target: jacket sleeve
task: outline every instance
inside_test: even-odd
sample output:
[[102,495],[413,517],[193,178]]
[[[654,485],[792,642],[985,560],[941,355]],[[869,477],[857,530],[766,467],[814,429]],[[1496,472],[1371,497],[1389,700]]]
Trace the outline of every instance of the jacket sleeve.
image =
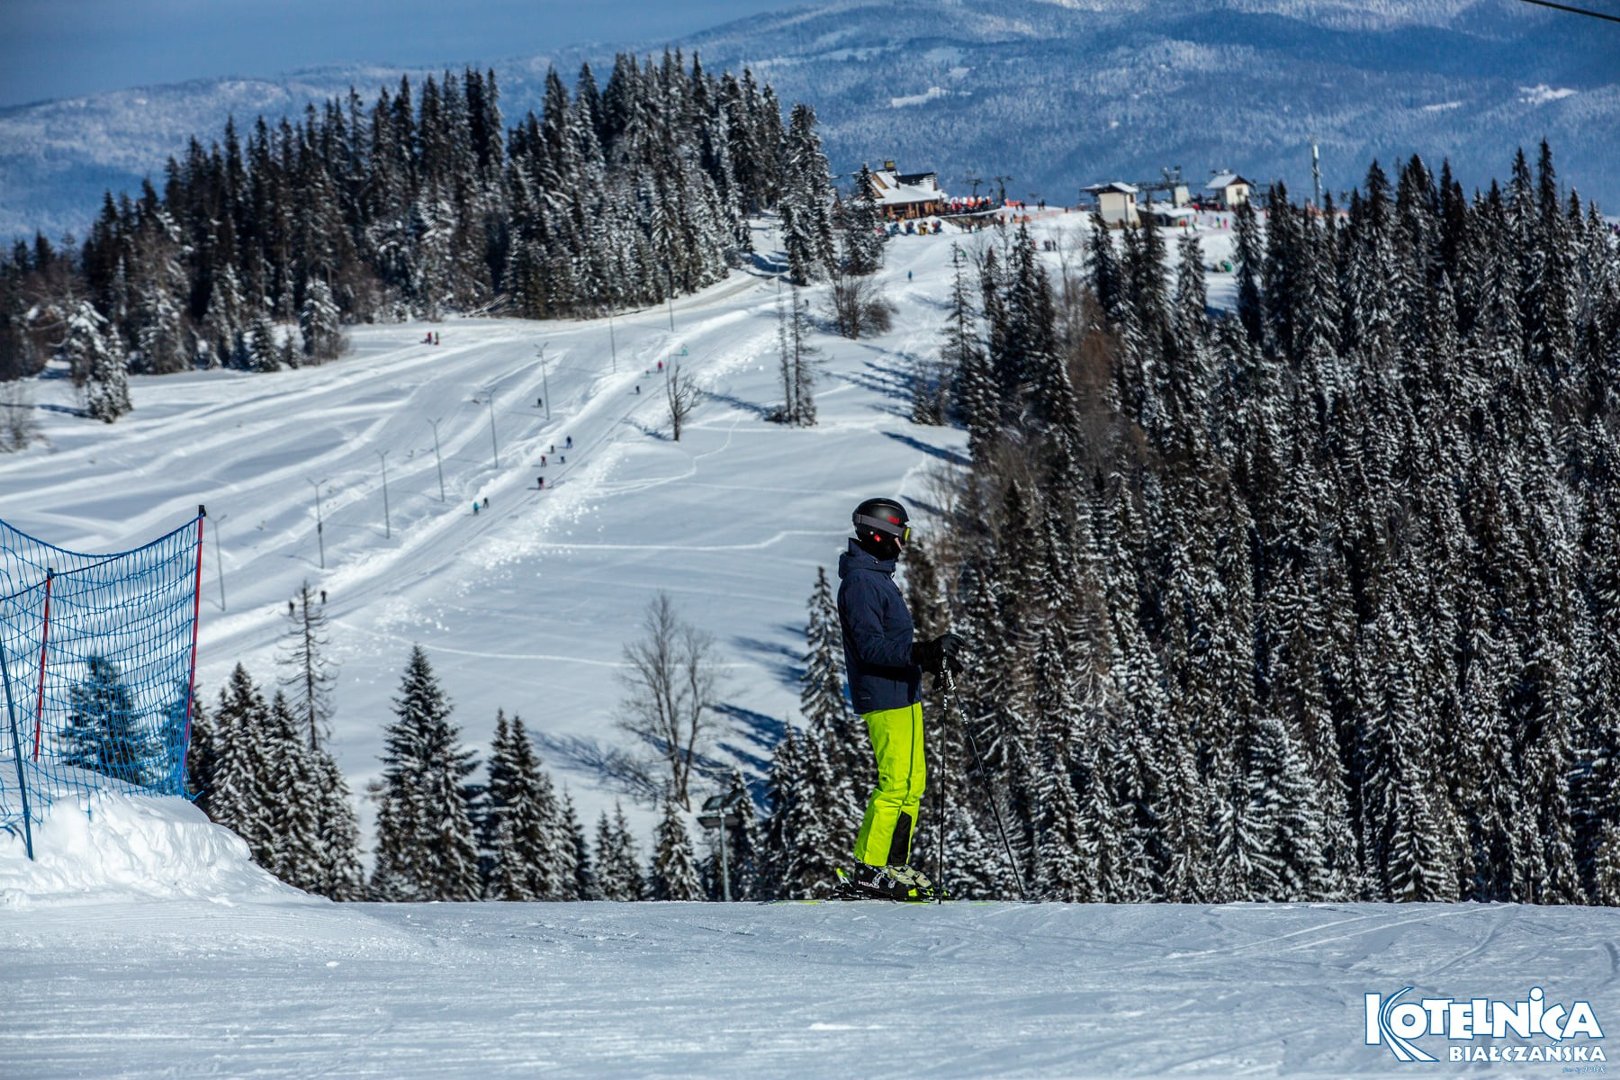
[[906,668],[910,667],[913,630],[907,619],[907,624],[885,628],[882,616],[882,598],[875,584],[862,575],[850,581],[846,596],[848,620],[853,636],[852,651],[860,662],[871,667]]

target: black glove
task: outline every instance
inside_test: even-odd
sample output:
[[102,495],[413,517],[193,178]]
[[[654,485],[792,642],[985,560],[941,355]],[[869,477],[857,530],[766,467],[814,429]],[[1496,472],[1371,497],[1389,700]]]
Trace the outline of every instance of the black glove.
[[960,636],[948,632],[930,641],[913,643],[912,660],[925,671],[937,675],[947,669],[954,674],[964,670],[959,656],[965,649],[965,642]]

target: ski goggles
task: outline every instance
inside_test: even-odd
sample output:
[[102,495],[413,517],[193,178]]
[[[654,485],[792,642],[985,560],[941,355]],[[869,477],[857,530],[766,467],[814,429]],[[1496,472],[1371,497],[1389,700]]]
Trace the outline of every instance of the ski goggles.
[[864,524],[882,533],[892,536],[903,546],[908,543],[911,535],[911,527],[907,524],[899,524],[888,519],[867,515],[856,515],[854,519],[857,524]]

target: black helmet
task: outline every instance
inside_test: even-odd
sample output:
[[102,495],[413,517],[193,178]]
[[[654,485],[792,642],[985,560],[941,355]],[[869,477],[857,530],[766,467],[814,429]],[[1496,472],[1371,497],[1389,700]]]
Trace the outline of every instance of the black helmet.
[[880,544],[890,542],[903,546],[909,539],[910,533],[907,510],[896,500],[884,498],[874,498],[863,501],[855,510],[851,518],[858,538],[863,543]]

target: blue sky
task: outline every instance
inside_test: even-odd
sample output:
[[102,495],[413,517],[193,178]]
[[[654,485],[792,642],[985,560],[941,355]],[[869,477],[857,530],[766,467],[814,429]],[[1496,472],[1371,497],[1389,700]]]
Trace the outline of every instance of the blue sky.
[[330,63],[358,60],[411,65],[483,63],[589,42],[621,43],[662,42],[759,12],[802,6],[807,0],[679,0],[373,0],[0,0],[0,106],[128,87],[224,75],[265,76]]

